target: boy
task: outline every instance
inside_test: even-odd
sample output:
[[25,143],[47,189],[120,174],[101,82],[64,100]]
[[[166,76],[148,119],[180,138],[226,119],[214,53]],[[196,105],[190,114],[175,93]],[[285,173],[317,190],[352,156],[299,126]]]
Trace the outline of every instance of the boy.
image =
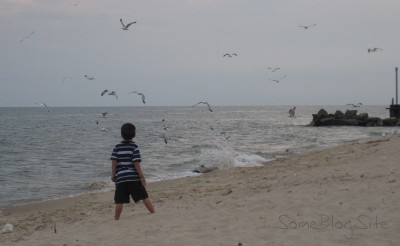
[[112,163],[112,173],[111,180],[115,183],[116,187],[114,199],[116,205],[115,210],[115,220],[119,220],[123,208],[123,204],[131,202],[129,196],[131,196],[135,203],[142,200],[150,213],[154,213],[155,211],[151,201],[148,196],[145,186],[146,186],[146,182],[140,166],[141,158],[139,148],[133,140],[136,134],[136,127],[130,123],[124,123],[121,128],[121,135],[124,140],[122,141],[114,147],[111,157]]

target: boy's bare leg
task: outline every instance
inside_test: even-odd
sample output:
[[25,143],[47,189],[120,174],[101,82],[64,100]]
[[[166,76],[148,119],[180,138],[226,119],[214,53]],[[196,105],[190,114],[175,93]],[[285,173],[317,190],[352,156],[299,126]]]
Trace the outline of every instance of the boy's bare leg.
[[122,212],[123,204],[116,204],[115,211],[115,220],[119,220],[120,216]]
[[147,198],[143,200],[143,202],[146,207],[150,213],[155,213],[155,210],[151,201],[149,198]]

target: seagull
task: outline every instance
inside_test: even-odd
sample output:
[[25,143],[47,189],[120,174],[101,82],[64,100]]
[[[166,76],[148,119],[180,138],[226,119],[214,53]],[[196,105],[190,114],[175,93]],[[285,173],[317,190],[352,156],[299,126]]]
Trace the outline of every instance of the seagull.
[[48,112],[50,112],[48,108],[49,108],[47,104],[43,103],[35,103],[45,107],[46,109],[47,107]]
[[306,30],[307,29],[313,26],[316,26],[318,24],[314,24],[306,26],[302,25],[298,26],[301,27]]
[[162,136],[164,140],[165,144],[168,144],[168,140],[171,138],[167,137],[163,132]]
[[295,117],[295,113],[296,107],[293,107],[293,108],[289,110],[289,117]]
[[103,90],[101,94],[101,96],[105,95],[108,91],[108,95],[115,96],[117,100],[118,98],[117,93],[115,91]]
[[84,77],[90,80],[94,80],[95,78],[93,76],[89,76],[85,74]]
[[211,108],[211,107],[207,101],[203,101],[199,102],[191,107],[194,107],[200,104],[206,104],[210,112],[214,112],[213,111]]
[[137,22],[135,21],[130,23],[126,25],[123,23],[122,19],[120,19],[120,21],[122,25],[122,29],[124,30],[128,30],[129,26]]
[[161,122],[163,127],[163,130],[168,130],[170,127],[170,125],[166,123],[165,119],[163,118]]
[[227,56],[230,57],[234,56],[238,56],[237,53],[231,53],[233,54],[227,53],[222,56],[225,57]]
[[373,49],[369,48],[368,51],[367,49],[368,53],[380,51],[383,51],[383,49],[376,47],[372,48]]
[[62,80],[63,83],[66,79],[73,79],[71,77],[67,76],[68,77],[64,77]]
[[356,103],[358,104],[348,104],[346,105],[350,105],[354,107],[360,107],[364,104],[360,103]]
[[282,79],[286,78],[286,75],[285,75],[279,79],[268,79],[277,83],[279,83]]
[[18,42],[23,42],[24,40],[29,38],[29,37],[35,33],[35,31],[33,31],[25,37]]
[[267,69],[272,70],[272,72],[274,72],[280,69],[279,67],[275,67],[275,68],[268,67]]
[[138,91],[134,91],[129,93],[130,94],[131,93],[135,93],[141,96],[142,97],[142,101],[145,105],[145,95],[142,93]]
[[118,99],[118,97],[115,91],[112,91],[107,94],[110,95],[117,97],[115,98]]

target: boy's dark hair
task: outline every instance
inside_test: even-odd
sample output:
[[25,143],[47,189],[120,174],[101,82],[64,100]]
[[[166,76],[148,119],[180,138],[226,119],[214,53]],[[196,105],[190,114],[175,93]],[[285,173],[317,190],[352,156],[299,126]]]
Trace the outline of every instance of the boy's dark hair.
[[124,140],[130,140],[134,138],[136,134],[136,128],[133,124],[129,123],[126,123],[122,125],[121,130],[121,135]]

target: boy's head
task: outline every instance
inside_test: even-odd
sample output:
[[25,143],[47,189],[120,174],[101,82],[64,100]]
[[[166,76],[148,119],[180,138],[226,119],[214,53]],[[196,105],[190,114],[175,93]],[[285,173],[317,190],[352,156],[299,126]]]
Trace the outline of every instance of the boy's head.
[[136,134],[136,128],[133,124],[129,123],[126,123],[122,125],[121,130],[121,135],[124,140],[130,140],[134,138]]

